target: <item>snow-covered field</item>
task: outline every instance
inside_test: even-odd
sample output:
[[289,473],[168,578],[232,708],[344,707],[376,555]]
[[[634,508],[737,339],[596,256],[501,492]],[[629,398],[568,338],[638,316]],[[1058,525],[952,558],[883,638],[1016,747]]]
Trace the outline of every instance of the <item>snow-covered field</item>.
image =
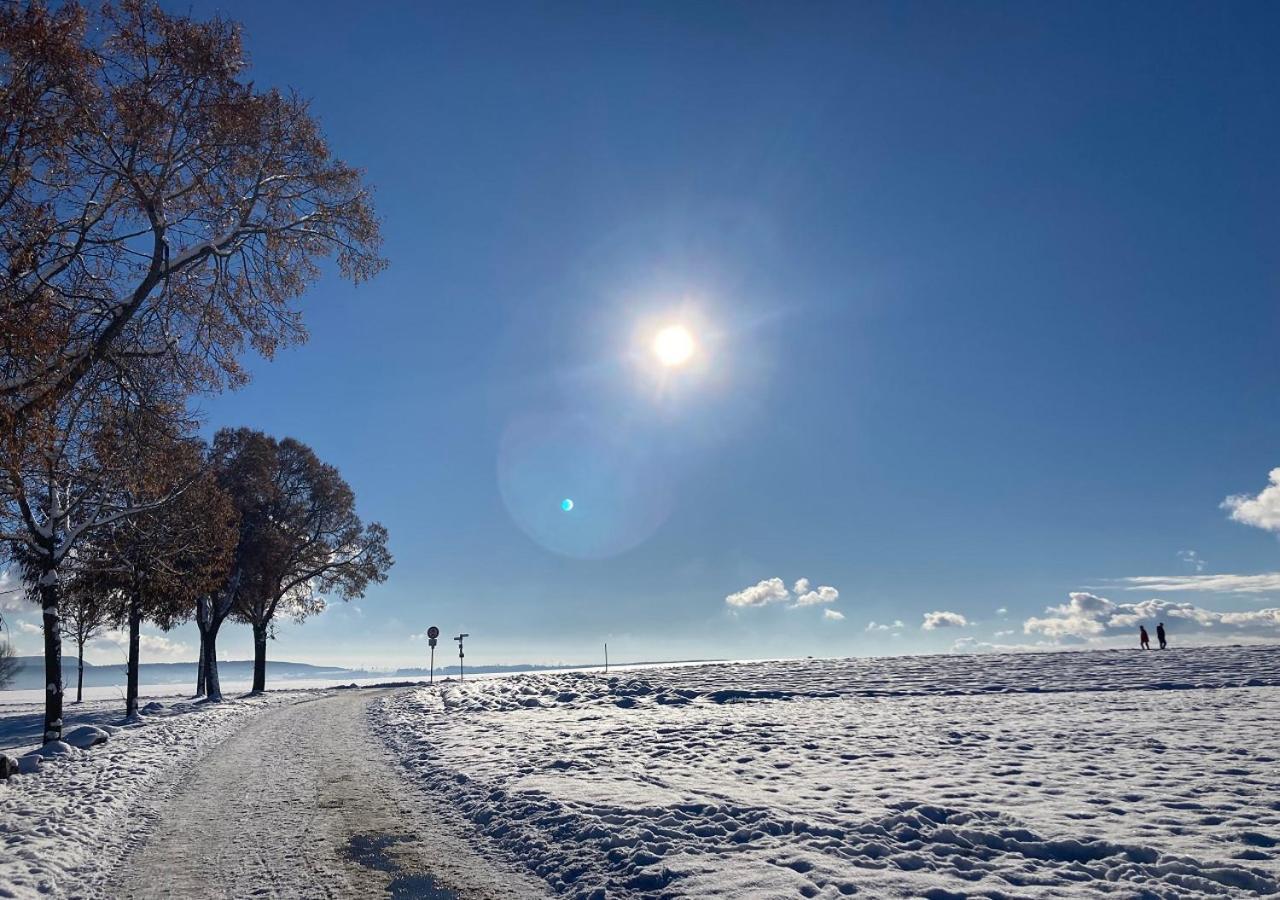
[[[144,833],[178,776],[247,718],[308,695],[285,692],[206,706],[183,702],[156,704],[138,725],[122,726],[119,702],[88,703],[68,708],[67,725],[90,723],[111,732],[108,742],[86,751],[74,750],[67,756],[45,761],[38,773],[16,776],[7,783],[0,782],[0,897],[71,896],[93,895],[125,850]],[[6,705],[0,712],[0,733],[6,733],[13,744],[22,744],[29,721],[36,722],[34,743],[39,741],[40,708]]]
[[1246,647],[1153,652],[1121,651],[720,664],[605,675],[543,674],[401,692],[375,703],[371,714],[412,775],[457,806],[498,848],[571,896],[794,897],[1247,897],[1280,894],[1280,648]]

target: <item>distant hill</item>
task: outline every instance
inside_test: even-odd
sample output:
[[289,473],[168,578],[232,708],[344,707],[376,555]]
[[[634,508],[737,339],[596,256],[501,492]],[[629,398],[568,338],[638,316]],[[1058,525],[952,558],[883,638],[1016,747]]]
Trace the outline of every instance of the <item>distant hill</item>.
[[[21,656],[15,657],[16,661],[22,666],[34,666],[43,668],[45,658],[41,655],[32,655],[30,656]],[[64,656],[63,661],[64,667],[68,666],[75,667],[76,659],[74,656],[68,657]],[[94,665],[87,661],[84,664],[86,670]]]
[[[396,678],[427,679],[430,669],[423,667],[407,667],[394,670],[371,670],[267,660],[267,682],[320,679],[336,681],[375,678]],[[197,667],[193,662],[143,663],[139,666],[140,683],[146,685],[175,685],[188,684],[194,689]],[[598,663],[547,665],[525,664],[466,666],[466,674],[494,674],[598,668]],[[126,668],[124,664],[95,665],[85,662],[84,687],[107,687],[126,684]],[[17,657],[21,665],[9,690],[41,689],[44,685],[44,661],[42,656]],[[218,663],[220,679],[225,682],[251,681],[253,673],[253,660],[226,660]],[[77,675],[76,657],[63,655],[63,682],[74,687]],[[436,666],[436,677],[458,676],[458,664]],[[650,663],[629,663],[626,665],[645,665]],[[700,660],[673,661],[673,662],[696,662]]]
[[[508,665],[467,666],[465,671],[469,673],[482,674],[492,674],[566,670],[592,667],[593,664],[566,664],[552,665],[512,664]],[[427,677],[431,670],[425,667],[398,668],[394,673],[396,676]],[[437,666],[434,671],[436,675],[450,676],[459,674],[459,665],[454,664]]]
[[[339,667],[319,666],[284,661],[278,662],[268,660],[267,675],[270,680],[291,679],[365,677],[369,674]],[[194,690],[197,666],[193,661],[173,663],[142,663],[139,667],[139,682],[149,685],[185,684],[189,682]],[[42,656],[18,657],[22,665],[8,689],[15,690],[40,689],[44,684],[44,661]],[[126,668],[123,664],[95,666],[85,662],[84,687],[123,685],[126,680]],[[224,681],[251,681],[253,670],[253,660],[229,660],[219,662],[219,676]],[[64,655],[62,660],[64,683],[74,685],[77,675],[77,657]]]

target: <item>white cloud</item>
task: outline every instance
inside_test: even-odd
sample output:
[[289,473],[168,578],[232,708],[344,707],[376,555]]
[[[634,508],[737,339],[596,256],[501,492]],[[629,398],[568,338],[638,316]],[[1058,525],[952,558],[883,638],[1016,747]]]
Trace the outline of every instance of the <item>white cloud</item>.
[[949,611],[935,611],[924,614],[922,627],[925,630],[934,630],[947,627],[964,627],[969,624],[967,619],[961,614]]
[[905,628],[904,623],[900,620],[896,620],[891,624],[876,623],[874,620],[869,622],[865,629],[867,632],[895,630]]
[[1001,630],[994,632],[994,637],[1005,637],[1010,636],[1016,633],[1014,630]]
[[39,635],[43,634],[43,630],[41,626],[25,621],[17,621],[16,624],[19,631],[26,634]]
[[1006,616],[1009,610],[1005,607],[1001,607],[996,610],[997,615]]
[[1155,598],[1136,603],[1118,603],[1086,592],[1077,592],[1069,595],[1068,603],[1046,608],[1047,616],[1028,618],[1024,623],[1024,633],[1038,633],[1053,639],[1068,638],[1090,640],[1135,632],[1139,625],[1152,625],[1163,621],[1171,632],[1215,632],[1227,638],[1244,633],[1280,637],[1280,607],[1240,612],[1220,612],[1199,607],[1187,602],[1172,602]]
[[1231,520],[1266,530],[1280,532],[1280,467],[1271,470],[1269,474],[1269,484],[1256,496],[1246,495],[1231,495],[1221,502],[1221,508],[1229,510]]
[[1026,634],[1039,633],[1052,638],[1068,637],[1093,637],[1103,634],[1106,630],[1101,618],[1111,613],[1115,606],[1111,601],[1086,592],[1074,592],[1069,594],[1068,603],[1045,609],[1049,616],[1044,618],[1030,617],[1024,623],[1023,629]]
[[[725,597],[725,601],[729,606],[737,608],[760,607],[790,601],[794,598],[780,577],[766,579]],[[812,589],[810,579],[800,578],[795,581],[793,588],[795,594],[792,609],[803,607],[834,603],[839,599],[839,592],[835,587],[824,585]]]
[[1246,594],[1280,591],[1280,571],[1250,575],[1223,574],[1174,576],[1140,576],[1121,579],[1125,590],[1159,592],[1189,591]]
[[968,652],[973,653],[996,652],[1007,648],[989,642],[981,641],[974,637],[970,636],[965,636],[954,641],[951,650],[954,652]]
[[738,592],[726,596],[725,601],[728,605],[735,607],[758,607],[790,600],[790,594],[781,579],[776,577],[760,581],[756,585],[745,588]]
[[1013,644],[986,641],[972,636],[965,636],[955,640],[952,645],[951,652],[958,653],[1016,653],[1042,651],[1053,646],[1044,642]]
[[[140,637],[140,654],[146,656],[150,661],[159,656],[163,661],[184,661],[194,657],[194,652],[190,645],[172,640],[161,635],[142,633]],[[127,654],[129,639],[128,631],[121,629],[110,629],[91,642],[101,649],[113,648]]]
[[0,572],[0,611],[17,611],[30,608],[31,604],[23,585],[19,579],[8,571]]
[[[815,590],[811,590],[797,595],[794,607],[801,607],[835,602],[840,597],[837,589],[831,586],[820,586]],[[807,579],[801,579],[797,587],[803,582],[807,588]]]
[[825,609],[823,612],[823,618],[827,620],[838,621],[844,620],[845,618],[844,614],[836,610],[830,609]]
[[1205,569],[1207,564],[1205,560],[1198,555],[1197,551],[1193,550],[1179,550],[1178,555],[1179,559],[1187,566],[1194,569],[1197,573],[1201,572]]

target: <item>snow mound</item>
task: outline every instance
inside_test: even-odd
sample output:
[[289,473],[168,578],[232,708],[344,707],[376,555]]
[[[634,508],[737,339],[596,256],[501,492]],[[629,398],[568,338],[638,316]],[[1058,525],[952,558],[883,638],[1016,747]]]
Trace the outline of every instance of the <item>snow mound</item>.
[[1280,649],[1235,648],[1175,653],[1088,653],[721,664],[644,670],[611,677],[580,673],[535,674],[404,691],[375,703],[371,714],[408,771],[430,791],[457,806],[492,845],[544,878],[555,892],[574,897],[931,897],[1253,897],[1280,894],[1280,687]]
[[28,755],[39,756],[48,759],[69,756],[73,754],[75,750],[73,746],[65,741],[59,740],[45,743],[44,745],[30,752]]
[[107,742],[110,736],[107,730],[89,725],[83,725],[71,729],[64,734],[64,741],[71,746],[84,750]]

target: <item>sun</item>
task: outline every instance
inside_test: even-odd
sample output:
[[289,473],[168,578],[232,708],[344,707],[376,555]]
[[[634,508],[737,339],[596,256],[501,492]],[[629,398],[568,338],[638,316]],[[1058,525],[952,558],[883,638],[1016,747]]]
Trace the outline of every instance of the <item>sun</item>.
[[688,362],[695,350],[695,341],[688,329],[681,325],[670,325],[660,330],[656,335],[653,342],[653,350],[659,361],[666,367],[678,367]]

